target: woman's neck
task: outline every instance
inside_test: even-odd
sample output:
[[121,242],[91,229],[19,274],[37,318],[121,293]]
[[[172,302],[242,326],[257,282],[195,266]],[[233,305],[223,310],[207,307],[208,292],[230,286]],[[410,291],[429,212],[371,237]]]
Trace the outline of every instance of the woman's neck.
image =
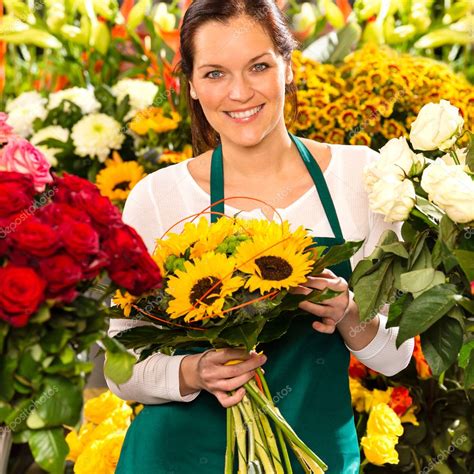
[[277,176],[285,172],[286,167],[294,160],[294,153],[292,141],[284,124],[278,126],[260,142],[256,145],[251,147],[247,147],[239,145],[223,137],[222,144],[224,168],[226,171],[226,175],[231,175],[238,179],[240,177],[267,178],[271,176]]

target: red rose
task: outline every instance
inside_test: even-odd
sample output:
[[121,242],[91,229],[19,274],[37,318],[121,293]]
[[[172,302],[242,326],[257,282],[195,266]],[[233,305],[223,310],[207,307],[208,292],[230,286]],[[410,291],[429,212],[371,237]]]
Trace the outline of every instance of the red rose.
[[44,259],[39,262],[41,272],[47,282],[47,288],[46,292],[48,297],[63,301],[69,302],[73,300],[77,294],[75,290],[76,285],[80,282],[83,277],[80,265],[70,256],[63,253]]
[[133,295],[138,296],[146,292],[161,286],[162,278],[158,267],[149,254],[145,253],[135,263],[135,265],[122,269],[108,272],[110,277],[114,283],[124,288]]
[[8,240],[0,234],[0,257],[4,256],[7,252],[8,250]]
[[141,238],[133,228],[124,224],[122,226],[113,229],[104,243],[103,248],[110,260],[109,270],[116,271],[130,268],[139,259],[145,254],[148,255],[147,250]]
[[12,235],[12,240],[17,249],[17,250],[25,252],[38,257],[46,257],[52,255],[61,245],[58,234],[50,225],[40,222],[39,220],[31,218],[20,224],[17,229]]
[[6,172],[0,171],[0,218],[5,218],[13,215],[32,205],[35,192],[32,181],[29,176],[15,172]]
[[80,222],[65,221],[60,228],[60,234],[64,245],[69,254],[79,259],[99,253],[99,235],[89,224]]
[[99,192],[95,185],[89,181],[74,175],[71,175],[66,173],[60,178],[56,177],[55,183],[57,190],[55,201],[68,204],[73,204],[75,197],[78,193],[84,192],[92,194],[99,194]]
[[93,222],[97,226],[99,231],[106,234],[109,232],[110,228],[122,225],[122,218],[119,209],[111,203],[110,199],[99,194],[96,195],[85,192],[80,192],[75,198],[74,204],[84,211],[86,211],[91,218]]
[[100,252],[96,255],[86,259],[82,259],[81,263],[84,279],[91,280],[97,277],[101,271],[109,264],[109,259],[105,252],[99,251]]
[[52,203],[40,209],[38,216],[42,222],[44,222],[56,229],[60,227],[65,222],[78,222],[90,224],[91,220],[87,213],[81,210],[75,208],[67,204],[61,203]]
[[21,327],[26,325],[31,315],[37,311],[44,299],[45,282],[38,275],[33,269],[26,267],[18,267],[9,265],[0,269],[0,318],[15,327]]
[[394,410],[397,415],[401,417],[408,409],[412,404],[412,399],[407,388],[402,386],[394,388],[391,394],[391,398],[389,402],[389,406]]

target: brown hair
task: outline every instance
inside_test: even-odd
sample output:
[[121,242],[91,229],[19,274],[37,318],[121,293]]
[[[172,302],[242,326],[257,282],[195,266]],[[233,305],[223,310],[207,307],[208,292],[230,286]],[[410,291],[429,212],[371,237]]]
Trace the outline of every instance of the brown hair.
[[[189,81],[192,77],[194,62],[194,45],[193,40],[199,27],[210,21],[215,21],[226,23],[233,18],[245,15],[259,23],[268,33],[271,37],[276,49],[285,60],[291,60],[292,53],[298,44],[291,32],[283,12],[279,9],[274,0],[194,0],[185,14],[180,32],[180,47],[181,59],[176,68],[181,75],[182,83],[184,85],[187,103],[190,111],[192,127],[192,143],[194,156],[217,147],[220,140],[219,134],[210,125],[205,116],[199,101],[191,99]],[[292,83],[285,86],[287,99],[290,105],[289,119],[291,124],[297,116],[297,87],[293,80]]]

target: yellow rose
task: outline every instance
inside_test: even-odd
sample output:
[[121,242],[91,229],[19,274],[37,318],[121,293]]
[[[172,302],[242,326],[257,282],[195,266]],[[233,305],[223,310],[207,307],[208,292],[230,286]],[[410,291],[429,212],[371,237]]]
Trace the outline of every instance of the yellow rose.
[[352,403],[353,407],[359,412],[365,412],[366,397],[370,395],[370,391],[365,388],[360,382],[360,381],[354,378],[350,377],[349,380]]
[[366,457],[369,462],[376,465],[382,465],[386,463],[395,464],[399,463],[398,452],[394,449],[399,439],[395,436],[383,435],[375,435],[371,436],[366,436],[362,438],[361,443]]
[[103,445],[103,441],[95,441],[89,445],[78,458],[73,469],[75,474],[113,474],[114,470],[111,470],[108,466],[102,449]]
[[370,413],[371,408],[379,403],[388,404],[391,398],[391,394],[394,388],[390,387],[384,391],[376,389],[372,391],[367,391],[365,402],[365,411]]
[[69,452],[66,459],[75,462],[83,450],[84,446],[79,437],[77,432],[73,429],[65,438],[67,444],[69,448]]
[[397,414],[389,406],[384,403],[378,403],[371,408],[367,425],[367,433],[369,437],[373,435],[380,435],[401,436],[403,433],[403,427]]
[[106,463],[111,473],[115,472],[116,467],[120,456],[120,454],[125,437],[126,433],[126,430],[121,430],[107,436],[103,441],[102,448]]
[[110,391],[106,391],[98,397],[92,399],[87,402],[84,407],[84,415],[86,420],[96,424],[99,424],[106,419],[118,408],[126,406],[126,402],[119,398]]

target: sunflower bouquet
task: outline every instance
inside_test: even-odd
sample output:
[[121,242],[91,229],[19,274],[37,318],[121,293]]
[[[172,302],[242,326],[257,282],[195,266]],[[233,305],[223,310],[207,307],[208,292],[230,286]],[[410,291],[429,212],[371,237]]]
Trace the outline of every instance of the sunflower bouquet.
[[[223,217],[211,224],[204,216],[198,222],[185,222],[183,233],[169,233],[157,242],[153,257],[163,273],[163,287],[138,299],[126,294],[117,293],[114,301],[127,317],[151,321],[154,325],[143,325],[124,331],[116,336],[125,346],[139,351],[141,360],[158,351],[172,355],[175,351],[232,347],[255,350],[259,344],[276,340],[286,333],[301,301],[306,300],[319,303],[338,294],[331,290],[315,290],[309,295],[294,295],[288,291],[305,282],[310,275],[317,275],[326,267],[347,259],[360,247],[360,242],[350,242],[328,249],[314,243],[308,231],[301,227],[292,231],[288,222],[274,222]],[[288,445],[307,472],[324,472],[328,467],[297,435],[275,406],[262,371],[258,369],[256,378],[245,384],[246,396],[238,405],[227,409],[227,445],[225,473],[233,473],[235,444],[237,444],[239,472],[258,472],[275,473],[292,472],[288,454]]]

